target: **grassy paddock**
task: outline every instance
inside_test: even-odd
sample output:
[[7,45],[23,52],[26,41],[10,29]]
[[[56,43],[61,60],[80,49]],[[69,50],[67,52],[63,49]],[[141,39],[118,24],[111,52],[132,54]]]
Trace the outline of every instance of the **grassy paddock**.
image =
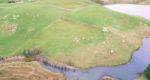
[[[11,8],[7,8],[3,9],[2,10],[0,13],[1,20],[0,21],[0,40],[1,47],[0,48],[1,49],[0,51],[1,55],[7,55],[12,53],[16,50],[22,45],[29,39],[32,37],[42,29],[49,25],[49,24],[53,22],[62,15],[63,15],[63,11],[54,7],[48,5],[36,4],[37,5],[29,4],[22,4],[11,6]],[[10,30],[14,28],[15,27],[11,25],[14,24],[16,24],[16,28],[15,32],[13,32]],[[44,8],[47,8],[48,6],[49,8],[45,10]],[[12,28],[9,30],[7,29]]]
[[67,17],[68,19],[76,22],[85,23],[89,25],[94,25],[100,27],[113,27],[123,30],[128,30],[139,26],[141,22],[142,23],[145,23],[149,25],[150,25],[149,21],[143,19],[139,17],[140,18],[132,16],[131,16],[124,14],[123,14],[116,12],[110,10],[105,8],[98,5],[93,4],[93,5],[86,6],[86,7],[77,11],[73,12],[69,15],[67,15]]
[[88,0],[79,0],[75,2],[71,0],[63,0],[59,1],[53,0],[38,0],[34,2],[24,3],[19,3],[9,4],[5,3],[0,5],[0,56],[6,56],[12,54],[19,54],[25,49],[36,47],[42,48],[44,52],[50,59],[55,60],[79,67],[85,68],[100,65],[116,65],[121,64],[127,62],[130,58],[133,51],[137,49],[140,45],[143,38],[150,36],[150,22],[143,18],[139,17],[131,16],[124,14],[112,11],[94,3]]

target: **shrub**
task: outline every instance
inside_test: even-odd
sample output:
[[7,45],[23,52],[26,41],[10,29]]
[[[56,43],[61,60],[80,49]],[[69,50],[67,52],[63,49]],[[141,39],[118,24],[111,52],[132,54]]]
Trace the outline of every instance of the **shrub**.
[[8,0],[8,3],[15,3],[17,1],[13,0]]
[[24,50],[23,53],[24,56],[29,57],[29,53],[30,54],[29,50]]
[[149,79],[150,79],[150,63],[144,72],[145,77]]
[[33,49],[25,50],[23,51],[23,55],[29,58],[30,57],[32,57],[38,55],[42,53],[42,50],[39,48],[31,48]]
[[33,48],[29,50],[30,56],[33,56],[38,55],[42,53],[42,49],[38,48]]

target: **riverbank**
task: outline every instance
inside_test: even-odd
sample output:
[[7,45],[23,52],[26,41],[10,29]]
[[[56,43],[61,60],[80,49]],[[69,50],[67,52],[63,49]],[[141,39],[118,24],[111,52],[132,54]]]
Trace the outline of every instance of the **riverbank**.
[[[87,69],[80,70],[74,73],[68,73],[67,75],[69,80],[81,80],[79,79],[83,80],[81,79],[90,80],[99,80],[99,78],[104,76],[107,75],[112,77],[117,78],[120,80],[134,80],[138,78],[140,74],[138,73],[142,73],[150,63],[150,57],[149,59],[150,55],[149,53],[150,49],[149,51],[150,45],[150,38],[145,38],[142,43],[142,44],[138,50],[133,53],[132,58],[128,63],[122,65],[114,66],[99,66]],[[145,76],[140,76],[139,80],[145,79],[147,79],[143,77]],[[91,77],[88,77],[89,76]]]
[[107,5],[103,6],[105,7],[112,10],[123,13],[130,15],[141,17],[145,18],[149,20],[150,20],[150,14],[149,16],[150,10],[150,5],[144,5],[130,4],[111,4],[113,5],[109,4],[111,5]]
[[[30,69],[38,68],[38,71],[40,71],[40,73],[35,71],[36,75],[34,78],[39,78],[39,80],[48,80],[50,77],[50,79],[55,78],[57,77],[57,79],[64,80],[84,80],[82,79],[89,80],[98,80],[101,78],[105,80],[106,79],[110,79],[117,80],[116,78],[123,80],[132,80],[136,78],[137,78],[139,73],[143,72],[148,64],[150,64],[150,58],[149,60],[150,55],[149,52],[150,43],[150,38],[145,38],[142,43],[143,43],[140,48],[136,51],[134,53],[132,56],[132,59],[127,64],[115,66],[110,67],[106,66],[99,66],[87,69],[78,69],[74,71],[73,68],[71,68],[65,65],[65,64],[53,62],[49,60],[48,59],[47,57],[41,54],[26,57],[24,56],[17,56],[1,57],[1,62],[0,67],[5,67],[4,69],[2,68],[2,73],[4,73],[3,71],[6,71],[11,68],[13,71],[14,69],[13,74],[14,74],[18,77],[15,77],[15,79],[23,80],[26,79],[26,76],[24,79],[25,74],[21,73],[23,72],[19,70],[22,69],[23,68],[19,66],[24,66],[23,70],[26,70],[24,73],[31,73],[27,71],[29,69]],[[46,70],[51,72],[51,75],[43,75],[41,74],[46,74],[46,72],[42,72],[40,68],[42,68]],[[145,80],[144,76],[141,76],[140,80]],[[22,76],[24,77],[19,77],[19,74],[24,75]],[[9,71],[8,74],[13,76]],[[54,77],[54,74],[57,74],[56,77]],[[18,67],[17,70],[15,70],[16,68],[17,67]],[[104,76],[104,75],[108,75],[109,76]],[[29,80],[31,78],[29,77],[28,77]],[[8,65],[9,67],[8,69],[7,67]],[[4,75],[2,76],[6,76],[8,75]],[[35,64],[32,63],[36,62]],[[21,72],[19,73],[18,70],[19,71]],[[12,72],[11,69],[10,71]],[[33,75],[32,73],[31,76]],[[111,76],[113,77],[108,77]],[[33,76],[31,79],[32,80]],[[144,54],[143,52],[144,50]],[[33,66],[31,65],[33,64]],[[29,70],[31,71],[33,70]],[[51,76],[52,74],[53,76]],[[48,69],[45,69],[46,68]],[[39,75],[41,76],[38,76]]]
[[[116,4],[116,5],[114,4],[114,6],[113,5],[111,6],[111,5],[109,6],[109,5],[106,5],[105,7],[112,9],[112,10],[118,11],[118,12],[123,12],[123,13],[126,13],[132,15],[142,16],[148,19],[150,19],[149,12],[148,11],[150,11],[150,10],[146,10],[144,9],[144,6],[142,10],[144,10],[145,12],[142,11],[143,12],[143,14],[140,13],[138,13],[138,10],[140,8],[136,7],[136,5],[132,5],[132,4],[130,5],[130,4]],[[140,75],[140,78],[138,78],[138,80],[147,80],[144,75]],[[148,5],[145,5],[145,8],[147,7],[148,8],[149,7]],[[143,6],[143,5],[138,5],[138,6]],[[119,5],[121,5],[119,6]],[[127,7],[129,7],[127,8]],[[121,9],[121,8],[123,8]],[[132,11],[132,10],[134,10]],[[122,6],[121,6],[122,5]],[[142,8],[142,7],[141,7]],[[136,10],[135,10],[136,9]],[[129,10],[129,11],[128,10]],[[131,11],[130,10],[131,10]],[[137,11],[137,12],[136,11]],[[141,11],[140,11],[141,12]]]
[[140,74],[139,78],[136,80],[149,80],[143,75],[145,74]]
[[92,0],[95,2],[99,4],[105,4],[103,5],[110,4],[122,4],[120,3],[125,4],[150,4],[150,0]]
[[13,80],[11,79],[20,80],[36,80],[34,79],[39,80],[52,80],[50,79],[55,80],[66,80],[66,76],[65,78],[64,74],[51,71],[46,69],[37,61],[26,61],[25,57],[23,56],[10,56],[8,57],[1,57],[0,60],[0,80]]

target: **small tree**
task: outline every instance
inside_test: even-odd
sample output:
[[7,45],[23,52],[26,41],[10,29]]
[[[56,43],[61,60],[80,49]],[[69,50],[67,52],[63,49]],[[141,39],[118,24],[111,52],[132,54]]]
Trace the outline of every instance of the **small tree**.
[[24,56],[29,57],[30,55],[30,54],[29,50],[24,50],[23,53]]
[[145,77],[149,79],[150,79],[150,63],[144,72]]
[[27,57],[27,58],[32,57],[33,57],[42,53],[42,50],[39,48],[31,48],[33,49],[25,50],[23,51],[23,55]]

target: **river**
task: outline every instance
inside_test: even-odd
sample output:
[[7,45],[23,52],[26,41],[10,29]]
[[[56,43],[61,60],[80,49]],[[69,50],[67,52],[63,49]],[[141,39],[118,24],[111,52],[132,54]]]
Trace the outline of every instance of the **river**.
[[[58,69],[54,69],[54,68],[47,64],[42,63],[46,68],[52,71],[64,73],[66,75],[67,79],[68,80],[100,80],[100,76],[101,77],[105,75],[111,76],[117,78],[121,80],[136,80],[138,77],[140,72],[141,73],[142,73],[150,63],[150,38],[144,38],[142,44],[138,50],[133,53],[132,58],[127,64],[115,66],[110,67],[106,66],[100,66],[94,67],[87,69],[78,69],[75,71],[72,70],[64,71]],[[145,18],[150,20],[150,6],[146,5],[140,5],[122,4],[117,4],[113,5],[108,5],[104,6],[106,7],[113,10],[128,14],[132,15],[141,16]]]
[[112,10],[124,13],[131,15],[140,16],[150,20],[150,5],[143,5],[129,4],[112,4],[108,5],[103,6]]

